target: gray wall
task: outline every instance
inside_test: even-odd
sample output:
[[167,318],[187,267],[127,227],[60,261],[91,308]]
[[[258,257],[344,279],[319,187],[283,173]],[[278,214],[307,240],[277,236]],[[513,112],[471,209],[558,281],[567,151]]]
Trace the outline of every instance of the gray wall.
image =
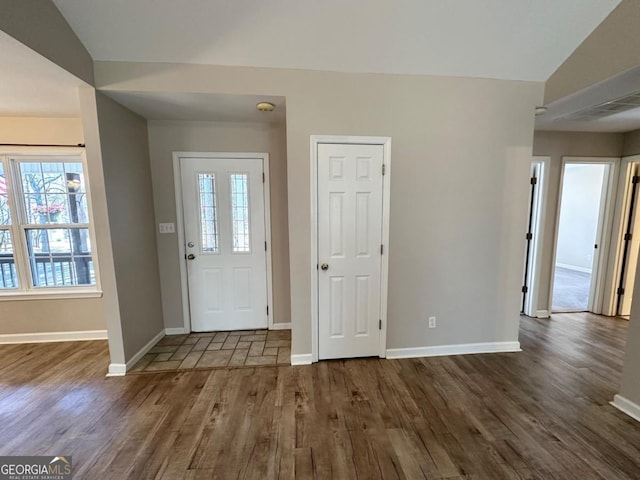
[[[527,196],[525,186],[529,174],[533,129],[533,107],[541,101],[543,85],[539,83],[442,77],[348,74],[296,70],[140,63],[96,62],[96,80],[102,88],[129,91],[165,91],[242,94],[273,94],[287,97],[287,158],[292,334],[292,353],[311,354],[311,241],[310,134],[373,135],[392,137],[391,214],[389,261],[388,348],[392,348],[518,340],[519,287],[521,282]],[[438,329],[427,330],[426,316],[438,315]]]
[[103,311],[99,313],[106,321],[111,364],[125,364],[120,311],[117,292],[113,254],[110,229],[101,150],[96,98],[96,90],[92,87],[84,87],[79,89],[79,96],[83,129],[85,138],[88,173],[91,189],[91,195],[96,243],[95,249],[98,253],[101,284],[103,294],[102,301]]
[[[180,151],[219,152],[267,152],[270,156],[271,226],[272,236],[271,240],[274,302],[272,312],[275,323],[290,323],[289,242],[287,191],[287,169],[285,125],[202,122],[154,122],[149,122],[149,138],[156,222],[175,222],[176,216],[172,152]],[[183,315],[181,293],[177,234],[160,234],[158,238],[158,246],[165,327],[170,328],[179,328],[183,326]]]
[[0,0],[0,29],[87,83],[93,86],[93,60],[55,5],[51,0]]
[[542,244],[542,255],[537,304],[536,310],[548,310],[550,301],[549,292],[553,270],[553,253],[556,231],[562,160],[562,156],[607,157],[616,157],[621,155],[623,142],[623,134],[606,133],[552,132],[536,131],[534,136],[533,151],[534,156],[547,156],[551,159],[549,172],[547,172],[547,192]]
[[146,120],[133,113],[99,92],[96,98],[102,160],[110,229],[125,360],[127,361],[164,328],[162,314],[151,178]]
[[640,130],[634,130],[636,131],[627,132],[624,136],[623,156],[628,156],[640,154]]
[[84,142],[84,138],[82,122],[81,118],[67,117],[15,117],[0,117],[0,143],[48,144],[61,144],[76,145]]

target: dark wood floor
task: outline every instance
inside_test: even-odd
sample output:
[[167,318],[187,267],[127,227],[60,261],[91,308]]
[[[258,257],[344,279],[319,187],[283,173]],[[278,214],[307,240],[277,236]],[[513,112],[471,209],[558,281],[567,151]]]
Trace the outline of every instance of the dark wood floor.
[[277,478],[360,479],[392,478],[415,479],[640,479],[640,424],[608,405],[618,389],[627,321],[582,314],[554,315],[551,320],[523,319],[521,330],[522,353],[393,360],[376,359],[322,362],[312,366],[201,370],[104,378],[108,356],[105,342],[0,346],[0,455],[73,455],[74,479],[273,479]]

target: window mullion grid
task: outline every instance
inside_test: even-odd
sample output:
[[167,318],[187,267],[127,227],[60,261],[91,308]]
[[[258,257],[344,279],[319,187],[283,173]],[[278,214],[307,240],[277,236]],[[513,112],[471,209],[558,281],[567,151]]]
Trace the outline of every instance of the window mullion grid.
[[[29,254],[27,235],[29,230],[34,229],[45,229],[64,228],[66,227],[58,224],[32,224],[28,223],[29,217],[27,213],[23,186],[20,173],[20,161],[11,157],[10,162],[12,181],[12,188],[9,189],[11,194],[15,195],[15,201],[11,202],[13,206],[12,215],[15,220],[13,222],[17,235],[14,241],[14,253],[20,282],[21,290],[33,290],[36,286],[36,280],[33,276],[37,274],[37,265],[31,265],[32,261]],[[52,275],[55,285],[55,267],[52,271]],[[52,259],[52,253],[49,251],[49,258]],[[45,278],[47,278],[46,267],[45,265]]]
[[[7,289],[15,290],[21,288],[22,288],[22,280],[19,276],[19,269],[17,265],[16,249],[15,240],[15,233],[12,225],[0,225],[0,234],[3,232],[8,232],[11,238],[12,251],[15,273],[18,281],[18,285]],[[0,263],[0,277],[6,280],[6,276],[12,276],[10,264],[8,270],[4,265]],[[6,284],[3,280],[2,284]]]
[[[25,250],[27,250],[27,261],[26,265],[29,272],[30,288],[47,288],[47,286],[36,286],[35,278],[33,278],[34,273],[37,273],[37,265],[31,265],[31,260],[28,253],[27,230],[54,230],[58,229],[73,230],[89,229],[90,225],[85,223],[79,224],[59,224],[27,224],[22,226],[22,235]],[[51,266],[51,280],[54,286],[58,284],[57,279],[58,274],[55,267],[54,256],[54,252],[48,252],[49,263]],[[72,248],[69,254],[70,262],[74,262],[76,258],[76,253]],[[47,274],[47,262],[44,267],[44,275],[48,282],[49,277]],[[72,281],[77,273],[70,271]],[[76,284],[74,288],[78,287]],[[64,273],[63,278],[64,281]]]
[[[29,230],[50,230],[61,229],[66,230],[70,233],[74,230],[87,230],[89,234],[89,240],[92,246],[95,245],[95,233],[92,223],[29,223],[29,217],[25,200],[25,192],[21,176],[21,158],[9,155],[0,155],[0,163],[3,163],[7,184],[7,191],[10,201],[11,225],[0,226],[0,230],[7,230],[11,233],[13,248],[13,254],[20,288],[12,291],[27,291],[40,290],[41,286],[36,288],[34,275],[38,275],[36,266],[32,269],[27,236]],[[45,277],[56,285],[55,277],[59,274],[55,271],[55,261],[44,263]],[[97,263],[94,252],[91,252],[91,261],[94,269],[95,283],[91,288],[99,287],[99,278]],[[85,187],[85,194],[87,198],[89,218],[92,218],[90,193],[88,183]],[[77,272],[71,271],[69,280],[74,289],[83,287],[75,284],[77,280]],[[79,258],[84,258],[83,254],[76,253],[72,248],[68,255],[72,263]],[[84,154],[79,160],[86,173],[86,161]],[[49,260],[53,260],[56,252],[48,252]],[[47,276],[46,268],[47,263],[52,269]],[[45,198],[45,204],[48,205],[49,198]],[[42,163],[38,162],[42,171]]]
[[0,164],[2,165],[5,178],[5,185],[7,197],[9,200],[9,208],[11,223],[7,225],[0,225],[0,231],[8,232],[11,237],[12,251],[13,259],[18,279],[18,288],[23,288],[24,286],[23,279],[19,276],[20,271],[17,263],[18,263],[16,251],[16,236],[17,232],[15,227],[16,223],[16,213],[14,205],[16,203],[12,201],[11,192],[12,182],[10,166],[7,156],[0,156]]
[[19,290],[29,290],[29,281],[30,281],[28,256],[25,250],[25,243],[22,239],[22,230],[20,226],[14,223],[11,228],[11,232],[13,248],[13,253],[16,266],[18,281],[19,279]]
[[26,233],[23,227],[26,220],[26,213],[24,208],[22,183],[20,179],[18,161],[11,157],[8,162],[8,171],[5,164],[5,170],[8,174],[9,184],[7,190],[11,200],[10,205],[10,209],[12,220],[11,230],[13,247],[13,252],[16,265],[19,282],[19,289],[23,291],[29,290],[31,285],[31,276],[29,258],[26,243]]

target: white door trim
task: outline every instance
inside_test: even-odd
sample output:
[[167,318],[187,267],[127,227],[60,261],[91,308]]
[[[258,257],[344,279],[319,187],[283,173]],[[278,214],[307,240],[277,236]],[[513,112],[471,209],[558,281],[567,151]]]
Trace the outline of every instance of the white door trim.
[[185,157],[192,158],[225,159],[244,158],[259,159],[263,161],[265,180],[264,184],[265,236],[267,240],[266,265],[267,283],[267,297],[269,309],[268,320],[268,329],[273,329],[273,321],[276,312],[273,307],[272,274],[271,220],[270,215],[270,198],[269,153],[223,152],[195,152],[182,151],[173,153],[173,166],[176,209],[176,231],[178,238],[178,256],[180,268],[181,296],[183,309],[184,333],[191,333],[191,320],[189,304],[189,294],[187,276],[184,224],[180,159]]
[[622,266],[622,259],[624,247],[624,234],[626,230],[626,222],[628,217],[630,197],[630,184],[634,166],[640,164],[640,155],[634,155],[621,158],[619,178],[618,177],[617,195],[615,211],[611,237],[611,246],[609,258],[610,274],[607,279],[608,281],[605,292],[605,298],[603,304],[603,315],[612,316],[616,316],[617,298],[617,290],[620,273]]
[[318,158],[317,153],[319,144],[355,144],[378,145],[383,146],[383,160],[385,167],[385,174],[383,178],[382,237],[384,248],[381,265],[381,285],[380,318],[382,322],[382,328],[380,332],[379,356],[383,359],[386,355],[388,282],[389,223],[390,209],[391,137],[352,136],[310,135],[311,181],[311,283],[312,361],[317,362],[319,358],[318,281],[318,228],[317,199],[318,195],[317,188]]
[[588,163],[603,164],[609,167],[606,173],[606,192],[603,192],[600,209],[602,218],[596,236],[596,242],[599,238],[599,244],[598,260],[594,270],[595,276],[592,280],[592,289],[589,296],[588,310],[597,314],[602,314],[605,294],[605,285],[610,281],[611,271],[607,267],[611,244],[611,233],[613,225],[614,209],[616,201],[616,195],[620,162],[620,157],[583,157],[563,156],[562,160],[560,180],[557,207],[551,268],[552,272],[549,285],[549,297],[548,312],[552,313],[552,307],[554,280],[554,270],[556,262],[558,234],[562,199],[565,164],[584,164]]
[[533,235],[531,247],[529,270],[526,282],[529,287],[529,291],[526,298],[524,313],[528,316],[533,317],[537,317],[538,307],[538,295],[540,278],[540,274],[542,263],[542,250],[544,235],[544,226],[546,218],[546,210],[548,183],[547,178],[549,174],[551,158],[548,156],[533,156],[531,164],[540,164],[537,186],[538,188],[535,197],[533,225]]

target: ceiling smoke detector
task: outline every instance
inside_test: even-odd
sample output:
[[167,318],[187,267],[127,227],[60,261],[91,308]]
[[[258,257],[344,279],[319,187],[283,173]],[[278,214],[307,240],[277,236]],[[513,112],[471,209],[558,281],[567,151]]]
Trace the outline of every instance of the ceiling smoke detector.
[[543,106],[537,106],[535,109],[535,115],[538,116],[543,114],[546,113],[547,109],[547,107]]
[[257,110],[263,112],[271,112],[275,109],[275,105],[273,103],[267,102],[261,102],[256,105]]

